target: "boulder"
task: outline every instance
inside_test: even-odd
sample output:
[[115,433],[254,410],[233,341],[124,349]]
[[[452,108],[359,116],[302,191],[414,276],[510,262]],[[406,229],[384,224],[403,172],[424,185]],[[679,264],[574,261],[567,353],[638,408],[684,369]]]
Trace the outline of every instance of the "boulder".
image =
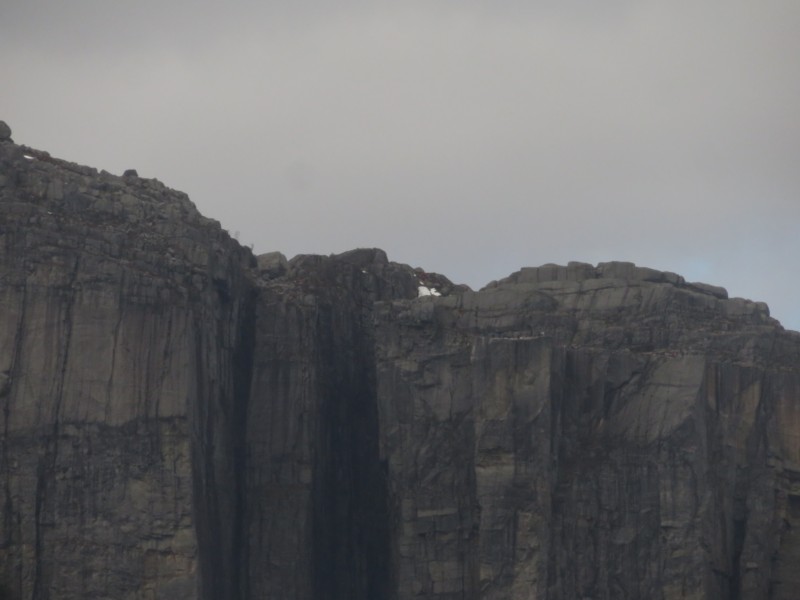
[[10,128],[4,121],[0,121],[0,142],[11,141],[11,135],[12,133]]

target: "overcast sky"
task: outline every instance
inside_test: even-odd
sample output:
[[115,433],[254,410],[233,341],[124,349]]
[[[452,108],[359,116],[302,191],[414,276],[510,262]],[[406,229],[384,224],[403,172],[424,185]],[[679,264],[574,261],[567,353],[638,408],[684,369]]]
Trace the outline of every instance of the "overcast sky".
[[357,247],[382,247],[393,260],[436,271],[476,288],[520,268],[549,262],[627,260],[728,288],[731,295],[766,301],[786,327],[800,329],[800,1],[784,0],[483,2],[438,0],[391,2],[253,1],[5,0],[0,10],[0,118],[12,126],[14,141],[50,151],[53,155],[120,174],[129,167],[188,193],[202,211],[259,252],[334,253]]

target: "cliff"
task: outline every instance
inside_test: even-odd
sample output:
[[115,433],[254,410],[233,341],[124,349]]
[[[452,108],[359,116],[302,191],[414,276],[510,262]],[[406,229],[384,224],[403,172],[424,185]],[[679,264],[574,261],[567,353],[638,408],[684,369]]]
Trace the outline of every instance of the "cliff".
[[784,330],[763,304],[728,297],[723,289],[624,262],[526,268],[475,293],[442,277],[390,262],[381,250],[358,250],[335,256],[252,256],[212,221],[201,216],[185,195],[129,171],[123,178],[69,163],[12,142],[7,128],[0,127],[0,397],[2,412],[0,556],[0,598],[339,599],[708,598],[789,600],[800,583],[800,336]]
[[0,142],[0,401],[2,405],[2,452],[3,510],[0,556],[3,589],[8,598],[194,598],[197,585],[217,597],[231,597],[224,588],[240,545],[229,525],[239,513],[236,431],[247,400],[255,289],[247,275],[253,257],[228,238],[218,224],[199,215],[185,195],[167,189],[161,183],[132,176],[120,177],[53,159],[43,152]]

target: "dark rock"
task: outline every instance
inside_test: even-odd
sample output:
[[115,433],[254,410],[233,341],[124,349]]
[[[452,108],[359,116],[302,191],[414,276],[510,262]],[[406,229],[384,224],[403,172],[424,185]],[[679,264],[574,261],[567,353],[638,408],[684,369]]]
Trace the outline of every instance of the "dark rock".
[[10,128],[4,121],[0,121],[0,142],[11,142],[11,136],[12,132]]
[[[775,581],[796,581],[788,567],[776,568],[798,551],[792,538],[777,533],[788,514],[787,494],[794,494],[794,478],[769,457],[800,456],[784,411],[794,414],[800,395],[800,338],[782,333],[775,322],[739,307],[743,301],[724,301],[680,288],[651,272],[625,266],[625,273],[611,269],[612,279],[571,278],[567,268],[546,266],[477,294],[430,300],[436,316],[422,326],[405,300],[382,304],[376,317],[376,356],[382,456],[386,457],[394,520],[390,536],[398,549],[394,565],[398,597],[553,598],[790,598],[789,588],[777,593]],[[769,346],[776,337],[787,342],[779,355]]]
[[694,282],[686,284],[690,289],[711,295],[715,297],[723,300],[728,298],[728,294],[726,289],[721,287],[698,282]]
[[0,527],[0,580],[10,598],[159,597],[161,590],[188,590],[184,597],[228,597],[235,557],[233,538],[227,527],[239,504],[233,453],[227,452],[211,457],[212,448],[232,447],[241,419],[235,406],[243,406],[242,378],[247,379],[247,324],[253,317],[252,284],[246,275],[253,263],[251,255],[230,240],[218,226],[198,214],[185,195],[164,188],[128,186],[123,179],[75,169],[59,161],[15,160],[14,145],[0,145],[0,176],[16,183],[0,188],[0,372],[4,373],[2,427],[3,518]]
[[257,263],[258,269],[261,275],[269,279],[282,276],[287,273],[289,264],[285,256],[279,252],[271,252],[262,254],[257,257]]
[[12,143],[0,145],[0,350],[0,489],[4,499],[0,524],[0,596],[9,598],[396,599],[722,598],[787,600],[796,596],[800,570],[800,334],[783,330],[763,303],[728,298],[725,290],[626,262],[525,268],[475,293],[441,275],[390,262],[379,249],[360,249],[334,256],[263,254],[256,259],[212,221],[201,216],[186,196],[153,180],[100,173]]
[[373,248],[369,249],[357,249],[346,252],[342,254],[338,255],[339,260],[351,264],[361,267],[365,267],[374,264],[388,264],[388,259],[385,252],[380,249]]
[[138,173],[136,169],[128,169],[124,171],[123,176],[124,177],[138,177]]

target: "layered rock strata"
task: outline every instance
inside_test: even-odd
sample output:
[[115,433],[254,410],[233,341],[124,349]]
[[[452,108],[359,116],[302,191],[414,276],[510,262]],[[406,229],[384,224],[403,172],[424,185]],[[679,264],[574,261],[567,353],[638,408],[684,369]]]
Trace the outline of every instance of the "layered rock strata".
[[122,178],[62,161],[12,142],[8,128],[0,128],[0,397],[2,408],[0,559],[0,598],[392,599],[674,599],[789,600],[800,581],[800,334],[783,330],[762,303],[727,298],[726,290],[626,263],[552,265],[524,269],[475,293],[438,275],[389,262],[381,250],[359,250],[336,256],[254,256],[196,210],[186,196],[128,171]]

